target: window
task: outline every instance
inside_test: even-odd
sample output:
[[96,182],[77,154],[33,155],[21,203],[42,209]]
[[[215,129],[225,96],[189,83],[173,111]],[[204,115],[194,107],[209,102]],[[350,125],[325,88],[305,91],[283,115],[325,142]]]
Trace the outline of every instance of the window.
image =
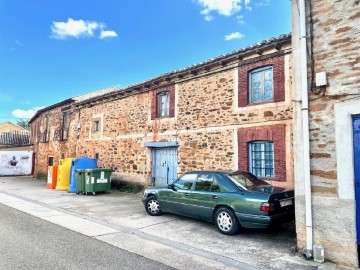
[[63,113],[63,119],[61,133],[61,139],[63,140],[67,140],[68,136],[68,117],[67,113]]
[[104,125],[104,114],[102,113],[98,114],[94,114],[90,120],[89,126],[90,130],[89,129],[90,134],[90,138],[98,138],[102,137],[103,133]]
[[54,157],[48,157],[48,166],[53,166],[54,164]]
[[169,116],[170,108],[170,92],[162,92],[157,95],[157,104],[158,108],[157,113],[157,117],[167,117]]
[[95,120],[94,122],[94,126],[93,131],[96,132],[100,131],[100,121],[99,120]]
[[162,86],[152,91],[151,100],[151,107],[149,111],[150,113],[151,120],[154,120],[160,118],[170,118],[175,117],[175,84],[170,84],[172,85]]
[[46,122],[44,134],[44,141],[47,142],[49,141],[50,134],[49,123],[49,118],[47,115],[46,120]]
[[189,173],[184,175],[180,178],[174,183],[174,187],[177,189],[184,190],[191,190],[192,185],[195,180],[197,176],[197,174],[196,174]]
[[92,132],[95,133],[100,132],[101,130],[102,119],[99,117],[95,117],[97,118],[93,118],[92,121]]
[[214,182],[214,184],[212,188],[212,191],[217,192],[231,192],[231,193],[240,191],[239,190],[238,187],[230,180],[228,175],[224,174],[218,174],[215,176],[215,180],[218,182]]
[[221,189],[217,181],[214,179],[214,180],[211,187],[211,191],[214,192],[221,192]]
[[196,180],[195,189],[193,190],[200,191],[211,191],[211,188],[213,180],[213,176],[210,174],[199,174]]
[[273,68],[271,65],[270,67],[266,67],[257,69],[250,72],[249,75],[249,87],[250,87],[249,91],[250,103],[255,103],[271,101],[273,100]]
[[271,141],[254,141],[249,144],[249,167],[250,172],[259,177],[274,177],[274,143]]

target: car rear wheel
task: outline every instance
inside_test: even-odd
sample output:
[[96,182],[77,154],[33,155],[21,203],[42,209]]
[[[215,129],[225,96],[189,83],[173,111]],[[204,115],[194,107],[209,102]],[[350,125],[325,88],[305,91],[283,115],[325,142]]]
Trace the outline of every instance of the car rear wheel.
[[228,235],[232,235],[238,232],[240,226],[238,221],[232,210],[229,209],[224,207],[221,207],[216,211],[215,216],[215,224],[218,230],[223,234]]
[[162,214],[162,213],[159,202],[155,196],[151,196],[147,198],[145,205],[146,210],[149,215],[154,216],[158,216]]

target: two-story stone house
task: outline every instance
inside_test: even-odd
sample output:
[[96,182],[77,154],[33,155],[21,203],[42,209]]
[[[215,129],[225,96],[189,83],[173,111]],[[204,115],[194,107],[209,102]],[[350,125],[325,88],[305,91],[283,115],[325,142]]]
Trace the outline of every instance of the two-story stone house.
[[145,185],[153,184],[160,186],[171,182],[179,175],[189,170],[248,170],[260,177],[281,186],[293,186],[292,141],[291,53],[291,35],[282,35],[183,69],[167,73],[141,83],[121,89],[111,88],[81,96],[71,98],[38,111],[31,121],[33,150],[35,154],[35,174],[46,174],[48,157],[54,158],[55,162],[64,157],[78,157],[85,156],[96,157],[100,166],[114,169],[113,178],[139,182]]

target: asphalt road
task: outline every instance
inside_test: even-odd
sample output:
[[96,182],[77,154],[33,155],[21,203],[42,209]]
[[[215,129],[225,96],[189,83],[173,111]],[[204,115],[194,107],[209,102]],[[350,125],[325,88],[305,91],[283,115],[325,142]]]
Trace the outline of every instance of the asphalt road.
[[130,252],[115,247],[87,236],[82,235],[8,207],[0,204],[0,270],[43,269],[88,269],[155,269],[159,270],[164,269],[174,269],[165,265]]

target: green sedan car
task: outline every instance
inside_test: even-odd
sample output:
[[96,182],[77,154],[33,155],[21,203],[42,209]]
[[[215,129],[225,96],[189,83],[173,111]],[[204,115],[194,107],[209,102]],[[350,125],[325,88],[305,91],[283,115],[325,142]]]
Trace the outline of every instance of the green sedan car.
[[166,213],[171,213],[204,220],[210,222],[214,222],[218,230],[222,233],[228,235],[232,235],[238,232],[240,228],[266,228],[271,225],[288,222],[294,219],[294,191],[272,186],[248,172],[242,171],[231,172],[231,173],[216,171],[192,171],[184,174],[173,183],[167,187],[159,188],[154,187],[145,189],[142,200],[146,210],[149,215],[156,216]]

